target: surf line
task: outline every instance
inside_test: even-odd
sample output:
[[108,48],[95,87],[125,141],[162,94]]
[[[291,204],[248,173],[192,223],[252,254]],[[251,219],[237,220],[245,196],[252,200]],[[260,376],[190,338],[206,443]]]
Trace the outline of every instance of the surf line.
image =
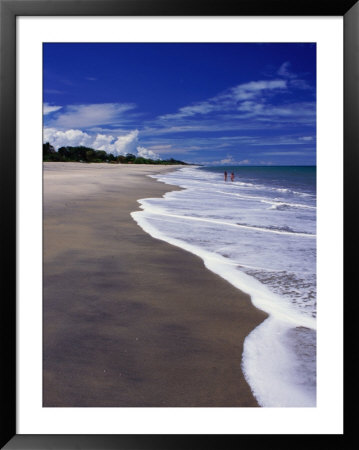
[[[293,232],[268,229],[264,228],[245,225],[226,222],[218,220],[195,217],[185,216],[167,213],[155,211],[155,210],[142,207],[146,213],[162,216],[170,217],[187,220],[197,221],[222,225],[246,229],[253,231],[265,232],[269,233],[289,235],[289,236],[298,237],[315,238],[317,235],[306,233]],[[154,216],[153,219],[157,219]]]

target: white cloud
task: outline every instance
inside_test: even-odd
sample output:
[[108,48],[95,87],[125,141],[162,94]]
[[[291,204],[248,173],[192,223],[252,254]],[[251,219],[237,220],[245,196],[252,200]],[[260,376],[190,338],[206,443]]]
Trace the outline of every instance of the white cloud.
[[139,134],[138,130],[134,130],[129,133],[125,135],[121,136],[119,136],[114,144],[114,149],[115,147],[116,154],[136,153],[136,151],[138,143],[138,134]]
[[43,134],[43,138],[44,142],[48,142],[52,145],[57,149],[63,146],[90,146],[93,142],[93,137],[85,133],[80,130],[71,129],[64,131],[58,130],[54,128],[45,128]]
[[287,80],[278,79],[276,80],[269,80],[255,81],[238,85],[207,100],[180,108],[177,113],[164,115],[158,118],[162,120],[172,119],[180,119],[190,117],[197,115],[206,115],[213,112],[225,112],[238,110],[242,111],[260,113],[263,107],[261,103],[265,92],[283,90],[287,89]]
[[228,156],[228,157],[223,159],[219,161],[221,164],[225,164],[234,163],[234,160],[232,156]]
[[112,135],[108,135],[100,134],[100,133],[96,135],[95,140],[94,140],[92,145],[94,149],[108,151],[109,148],[112,148],[114,139],[115,139]]
[[209,163],[212,165],[245,165],[250,164],[250,160],[248,159],[241,160],[237,160],[231,155],[227,155],[227,157],[222,159],[218,161],[213,161]]
[[74,105],[67,106],[65,111],[59,114],[47,124],[50,126],[56,128],[68,129],[71,128],[86,128],[95,126],[115,124],[116,123],[121,122],[124,113],[135,108],[135,105],[131,104],[107,103],[100,104]]
[[313,137],[311,136],[305,136],[298,138],[303,141],[312,141],[313,139]]
[[182,117],[191,116],[197,114],[207,114],[215,110],[217,106],[215,103],[205,102],[201,102],[203,103],[199,103],[192,105],[180,108],[179,113]]
[[234,165],[236,162],[232,155],[227,154],[226,158],[224,158],[218,161],[212,161],[212,164],[220,164],[218,165],[225,164],[230,164]]
[[311,89],[311,86],[304,80],[299,78],[297,74],[293,73],[290,69],[291,63],[288,61],[282,64],[279,69],[277,73],[280,76],[284,78],[288,79],[289,85],[297,89]]
[[292,86],[295,88],[304,90],[309,89],[311,89],[311,87],[305,80],[299,79],[294,79],[290,81],[291,86]]
[[297,77],[289,70],[289,68],[291,65],[289,61],[285,61],[280,67],[277,73],[279,74],[277,75],[287,78],[293,78]]
[[147,149],[144,147],[138,146],[137,148],[138,156],[151,159],[160,159],[160,156],[156,153],[151,150]]
[[[126,134],[115,137],[111,135],[100,134],[92,135],[77,129],[72,129],[64,131],[53,128],[45,128],[43,134],[43,142],[48,142],[55,147],[56,150],[64,146],[84,146],[92,148],[96,150],[103,150],[116,156],[121,155],[125,155],[129,153],[144,157],[144,158],[161,159],[158,153],[139,145],[138,138],[139,132],[137,129],[131,131]],[[164,147],[171,147],[169,146],[161,146]]]
[[101,134],[91,135],[78,129],[70,129],[65,131],[52,128],[45,128],[43,134],[43,142],[49,142],[57,149],[63,146],[85,146],[99,150],[104,150],[115,155],[124,155],[128,153],[137,153],[138,139],[139,130],[133,130],[126,134],[117,137]]
[[258,96],[262,95],[263,91],[274,90],[281,90],[287,88],[287,84],[285,80],[272,80],[268,81],[264,80],[265,81],[255,81],[239,85],[232,89],[234,96],[237,101],[257,98]]
[[255,113],[259,114],[263,112],[264,110],[264,105],[260,103],[258,103],[251,101],[244,101],[238,108],[239,111]]
[[285,151],[281,152],[279,151],[277,152],[262,152],[258,153],[259,155],[276,156],[290,156],[297,155],[295,156],[302,155],[307,155],[308,153],[309,152],[291,151]]
[[63,107],[62,106],[58,106],[47,104],[49,103],[44,103],[43,106],[43,114],[46,115],[59,110]]

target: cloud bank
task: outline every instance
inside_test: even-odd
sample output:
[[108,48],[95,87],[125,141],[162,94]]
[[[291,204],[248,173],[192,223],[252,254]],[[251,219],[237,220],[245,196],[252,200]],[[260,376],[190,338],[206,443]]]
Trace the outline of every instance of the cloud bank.
[[95,135],[90,134],[78,129],[71,129],[64,131],[49,127],[44,129],[43,136],[43,142],[49,142],[57,149],[64,146],[84,146],[99,150],[103,150],[116,156],[130,153],[148,158],[156,159],[160,159],[159,155],[155,152],[139,145],[138,137],[139,133],[138,129],[130,131],[126,134],[116,137],[99,133]]

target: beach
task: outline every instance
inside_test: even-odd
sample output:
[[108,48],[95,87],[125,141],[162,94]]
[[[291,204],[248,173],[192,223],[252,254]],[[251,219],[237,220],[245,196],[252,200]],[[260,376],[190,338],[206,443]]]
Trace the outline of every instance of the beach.
[[150,236],[131,218],[131,212],[139,210],[138,199],[158,197],[179,187],[162,183],[146,176],[174,170],[176,166],[63,163],[44,163],[43,270],[43,407],[254,407],[259,406],[241,370],[243,343],[247,335],[266,318],[267,314],[252,305],[250,297],[205,267],[202,259],[179,248]]

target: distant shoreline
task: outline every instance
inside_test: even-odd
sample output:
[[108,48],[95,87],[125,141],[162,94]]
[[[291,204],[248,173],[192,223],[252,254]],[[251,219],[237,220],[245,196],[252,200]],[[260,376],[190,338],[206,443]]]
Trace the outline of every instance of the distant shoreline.
[[71,146],[61,147],[56,151],[54,147],[48,142],[43,144],[43,162],[72,162],[91,163],[132,164],[143,164],[166,165],[188,165],[188,163],[171,158],[167,159],[162,159],[157,155],[150,151],[146,151],[146,157],[139,153],[137,155],[128,153],[126,155],[109,153],[103,150],[96,150],[92,148],[83,146]]

